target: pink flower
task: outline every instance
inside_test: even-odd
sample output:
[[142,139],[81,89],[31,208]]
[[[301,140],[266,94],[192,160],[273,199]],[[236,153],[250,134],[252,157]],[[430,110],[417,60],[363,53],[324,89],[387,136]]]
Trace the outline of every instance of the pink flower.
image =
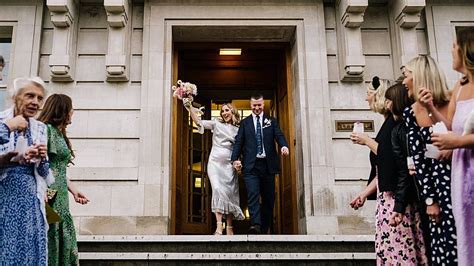
[[197,95],[197,89],[196,85],[189,82],[183,82],[179,79],[176,86],[172,86],[173,94],[174,97],[176,97],[181,100],[184,98],[190,99],[188,100],[192,101],[193,100],[193,96],[191,95]]

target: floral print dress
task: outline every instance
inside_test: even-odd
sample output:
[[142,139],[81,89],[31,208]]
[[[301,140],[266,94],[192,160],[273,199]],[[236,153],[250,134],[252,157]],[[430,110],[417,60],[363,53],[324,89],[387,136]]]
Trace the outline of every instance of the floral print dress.
[[416,205],[408,205],[403,216],[401,223],[395,227],[389,224],[390,217],[393,212],[395,201],[394,196],[392,192],[382,192],[378,191],[376,210],[376,230],[375,239],[376,261],[376,265],[428,265],[428,259],[426,255],[426,249],[421,228],[421,220],[419,211]]
[[371,152],[371,158],[374,158],[375,170],[378,177],[376,181],[377,185],[377,199],[375,219],[376,223],[375,243],[376,259],[377,265],[428,265],[428,259],[426,255],[425,243],[423,236],[423,232],[420,227],[421,223],[420,215],[417,204],[408,204],[403,212],[402,210],[403,217],[401,223],[396,226],[391,226],[389,222],[395,206],[395,193],[399,190],[398,175],[392,173],[391,171],[398,173],[399,166],[397,164],[392,142],[392,133],[397,124],[393,117],[389,116],[382,125],[376,139],[378,144],[377,151],[377,155]]
[[[34,164],[26,164],[22,165],[15,163],[11,164],[0,169],[5,176],[0,182],[0,265],[47,265],[47,245],[46,224],[41,211],[41,203],[37,196],[37,184],[36,184]],[[8,143],[10,139],[10,130],[5,124],[0,122],[0,144]],[[37,168],[38,174],[44,177],[48,175],[49,171],[49,166],[47,161],[42,161]],[[33,140],[29,126],[24,135],[30,147],[33,143]],[[13,135],[15,146],[16,146],[19,135],[16,130]],[[46,127],[43,124],[39,129],[46,131]]]
[[49,265],[78,265],[78,251],[75,230],[72,217],[69,210],[69,203],[67,182],[66,169],[71,157],[71,153],[61,132],[54,127],[48,124],[48,154],[50,161],[50,166],[56,181],[50,188],[57,191],[52,207],[61,217],[61,221],[55,224],[51,224],[48,233]]
[[431,220],[429,226],[431,241],[430,245],[431,253],[431,261],[433,265],[457,265],[456,231],[451,200],[451,170],[450,163],[425,157],[425,145],[431,143],[431,133],[429,127],[420,127],[417,123],[413,109],[409,106],[404,110],[403,117],[408,130],[408,135],[409,151],[415,164],[416,172],[415,176],[421,188],[420,197],[424,200],[431,197],[435,202],[439,204],[441,215],[441,222],[437,223]]

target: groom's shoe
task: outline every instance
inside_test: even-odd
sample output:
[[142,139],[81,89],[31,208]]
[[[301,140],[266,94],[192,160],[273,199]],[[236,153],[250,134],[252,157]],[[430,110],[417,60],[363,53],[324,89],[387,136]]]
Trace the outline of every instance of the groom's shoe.
[[261,232],[260,225],[256,224],[257,225],[253,225],[249,228],[248,233],[249,235],[253,234],[251,235],[256,234],[261,234]]

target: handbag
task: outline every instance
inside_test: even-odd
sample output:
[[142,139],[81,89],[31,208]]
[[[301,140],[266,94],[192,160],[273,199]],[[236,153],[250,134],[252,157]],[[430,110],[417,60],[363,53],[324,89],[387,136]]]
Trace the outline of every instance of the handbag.
[[61,221],[61,217],[60,216],[51,206],[54,202],[56,198],[57,194],[57,190],[50,189],[48,188],[46,193],[47,199],[48,197],[48,202],[46,202],[45,207],[46,213],[46,217],[48,224],[52,224]]

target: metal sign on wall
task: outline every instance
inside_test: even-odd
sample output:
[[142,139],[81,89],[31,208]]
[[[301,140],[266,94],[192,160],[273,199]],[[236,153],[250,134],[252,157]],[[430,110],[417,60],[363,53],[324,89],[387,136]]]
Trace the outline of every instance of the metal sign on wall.
[[358,122],[363,123],[364,127],[364,132],[373,132],[375,131],[374,126],[374,120],[336,120],[335,122],[335,126],[336,132],[351,132],[353,131],[354,123]]

